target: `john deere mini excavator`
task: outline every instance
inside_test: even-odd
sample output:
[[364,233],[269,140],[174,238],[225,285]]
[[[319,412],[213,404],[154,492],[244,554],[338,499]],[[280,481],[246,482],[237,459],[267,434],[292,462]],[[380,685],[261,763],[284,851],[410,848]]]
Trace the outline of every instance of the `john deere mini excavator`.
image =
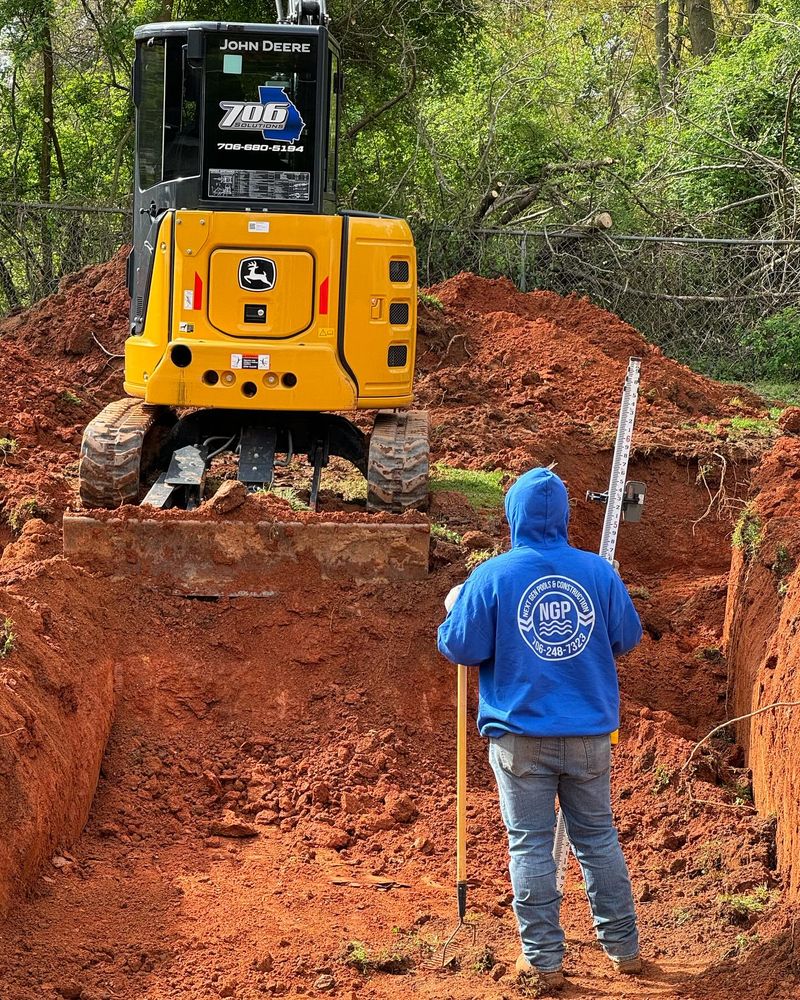
[[[195,508],[202,500],[211,459],[227,450],[238,458],[237,478],[254,491],[271,485],[275,467],[305,454],[311,463],[310,508],[316,508],[321,472],[332,454],[350,461],[367,479],[367,509],[398,513],[425,505],[428,486],[428,414],[411,410],[416,331],[416,258],[411,232],[405,220],[336,209],[340,98],[343,90],[339,47],[329,31],[324,0],[290,0],[285,16],[279,0],[277,25],[208,22],[156,23],[137,28],[133,84],[136,124],[134,242],[127,269],[131,297],[130,334],[125,347],[125,398],[106,407],[85,429],[80,459],[80,495],[84,508],[112,508],[141,502],[146,509]],[[65,520],[65,551],[71,554],[106,544],[99,533],[108,520],[82,516]],[[355,410],[378,410],[369,436],[340,413]]]
[[[159,23],[137,28],[133,91],[136,114],[134,244],[127,268],[131,298],[130,335],[125,347],[125,399],[108,405],[85,429],[80,466],[80,494],[85,506],[111,508],[138,502],[145,477],[162,463],[143,502],[150,507],[192,507],[200,502],[210,458],[226,450],[238,455],[238,479],[256,489],[271,485],[275,463],[304,453],[312,464],[310,507],[315,508],[322,469],[332,453],[348,460],[367,477],[370,510],[400,512],[426,503],[428,463],[427,414],[410,410],[415,356],[416,290],[415,248],[408,225],[399,219],[336,210],[339,104],[342,87],[339,47],[328,30],[324,0],[292,0],[286,17],[279,4],[279,24]],[[378,410],[370,438],[335,410]]]

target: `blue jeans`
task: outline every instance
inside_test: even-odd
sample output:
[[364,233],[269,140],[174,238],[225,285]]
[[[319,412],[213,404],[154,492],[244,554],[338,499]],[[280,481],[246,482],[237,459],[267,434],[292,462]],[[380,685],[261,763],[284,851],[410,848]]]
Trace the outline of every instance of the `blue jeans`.
[[537,738],[507,734],[498,739],[490,739],[489,757],[498,785],[502,817],[508,832],[511,880],[514,894],[514,906],[525,958],[541,971],[560,969],[564,950],[564,934],[559,922],[560,898],[556,889],[556,869],[553,857],[556,793],[565,818],[569,839],[582,869],[598,938],[608,956],[621,961],[639,955],[637,922],[629,877],[613,822],[610,798],[610,736]]

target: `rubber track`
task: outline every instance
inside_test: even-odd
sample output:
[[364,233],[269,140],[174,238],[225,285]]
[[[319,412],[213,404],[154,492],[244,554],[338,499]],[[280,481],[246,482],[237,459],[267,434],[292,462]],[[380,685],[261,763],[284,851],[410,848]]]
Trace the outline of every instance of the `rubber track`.
[[368,510],[401,513],[410,509],[421,509],[427,506],[428,498],[429,465],[428,414],[424,411],[408,411],[402,412],[382,411],[377,414],[370,441],[368,464]]
[[113,509],[127,503],[138,503],[139,495],[142,451],[146,435],[156,422],[159,408],[147,405],[136,399],[127,398],[110,403],[88,424],[83,434],[79,469],[80,497],[84,507]]

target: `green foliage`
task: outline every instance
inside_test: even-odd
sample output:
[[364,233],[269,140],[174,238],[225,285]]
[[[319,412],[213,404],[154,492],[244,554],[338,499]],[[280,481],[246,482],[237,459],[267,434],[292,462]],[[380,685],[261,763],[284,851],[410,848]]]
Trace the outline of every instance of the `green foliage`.
[[5,617],[4,621],[0,625],[0,658],[5,658],[13,651],[16,645],[17,637],[13,620],[9,617]]
[[762,913],[767,907],[771,901],[771,895],[767,885],[761,885],[749,893],[720,894],[717,898],[717,904],[720,915],[734,923],[746,923],[753,917]]
[[744,346],[751,352],[755,369],[759,371],[764,378],[779,381],[797,381],[800,377],[800,307],[789,306],[762,320],[750,330],[745,332],[741,339]]
[[778,592],[781,597],[785,596],[788,589],[788,582],[787,578],[791,575],[795,568],[795,561],[785,544],[779,543],[776,548],[775,558],[771,567],[771,569],[777,580],[777,586]]
[[0,451],[4,457],[15,454],[17,450],[18,444],[15,439],[6,437],[0,437]]
[[633,586],[629,588],[630,597],[634,598],[638,598],[642,600],[649,601],[651,598],[651,594],[648,588],[644,586]]
[[65,390],[61,395],[60,398],[62,402],[69,405],[80,406],[82,405],[82,400],[74,393],[69,390]]
[[708,661],[709,662],[720,662],[723,657],[722,650],[717,646],[703,646],[696,649],[694,654],[696,658]]
[[748,384],[750,389],[768,401],[778,400],[785,405],[800,405],[800,382],[783,381],[779,382],[759,381]]
[[441,491],[453,491],[462,494],[475,509],[484,509],[501,508],[504,503],[503,481],[505,474],[503,470],[481,471],[462,469],[450,466],[443,462],[436,462],[431,471],[430,488],[432,492]]
[[435,537],[455,544],[460,545],[463,537],[457,532],[449,528],[445,525],[437,523],[431,523],[431,534]]
[[441,300],[436,296],[420,290],[418,293],[418,298],[420,303],[437,311],[444,312],[444,305]]
[[652,790],[655,794],[659,794],[668,788],[673,778],[673,772],[663,764],[657,764],[653,770],[653,781]]
[[466,568],[471,571],[479,565],[498,554],[497,550],[482,549],[484,550],[473,550],[469,552],[465,560]]
[[399,949],[381,949],[373,954],[362,941],[352,941],[346,946],[344,960],[346,964],[356,969],[363,974],[368,974],[373,972],[400,973],[407,971],[413,965],[410,956],[404,953]]
[[696,917],[695,912],[689,908],[685,907],[675,907],[672,912],[672,919],[675,926],[680,926],[693,921]]
[[27,521],[40,516],[46,512],[45,508],[37,498],[29,497],[18,502],[7,514],[7,520],[9,525],[14,532],[19,532]]
[[757,554],[763,539],[763,526],[761,520],[750,505],[744,510],[735,527],[732,540],[734,547],[741,549],[746,560],[752,559]]
[[489,946],[485,946],[476,958],[473,964],[474,970],[479,973],[488,973],[493,969],[496,963],[496,958],[493,951]]
[[741,954],[754,945],[760,942],[760,937],[758,933],[749,934],[739,933],[735,936],[734,943],[736,953]]
[[293,511],[307,511],[311,509],[308,504],[300,498],[295,488],[286,486],[273,487],[272,491],[266,490],[256,492],[270,492],[275,496],[286,501]]

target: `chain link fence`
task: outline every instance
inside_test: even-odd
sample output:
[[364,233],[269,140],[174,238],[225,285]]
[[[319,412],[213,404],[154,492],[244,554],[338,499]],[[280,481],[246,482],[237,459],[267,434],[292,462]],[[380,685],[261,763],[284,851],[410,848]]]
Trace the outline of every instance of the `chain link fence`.
[[61,278],[86,266],[107,260],[130,238],[132,214],[127,208],[24,202],[0,201],[0,316],[25,307],[55,291]]
[[[488,229],[471,231],[416,223],[420,284],[431,285],[464,270],[490,277],[508,276],[523,290],[542,289],[586,295],[639,329],[666,352],[694,368],[719,377],[753,380],[764,377],[800,380],[800,241],[684,239],[574,232],[557,233]],[[130,240],[132,216],[129,208],[11,202],[0,202],[0,315],[26,306],[56,289],[61,276],[107,259]]]
[[482,230],[469,232],[432,227],[416,231],[421,281],[429,286],[459,271],[511,278],[522,290],[545,289],[564,294],[585,295],[633,325],[667,353],[694,368],[719,377],[753,380],[764,377],[800,379],[800,241],[767,240],[680,239],[623,235]]

